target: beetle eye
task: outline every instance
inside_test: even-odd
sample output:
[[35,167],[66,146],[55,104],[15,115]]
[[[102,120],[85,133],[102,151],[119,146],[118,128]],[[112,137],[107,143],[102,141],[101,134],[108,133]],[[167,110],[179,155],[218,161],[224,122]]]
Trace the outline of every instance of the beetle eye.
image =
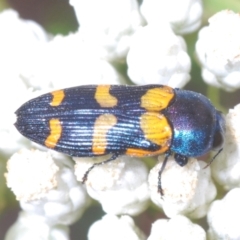
[[221,112],[217,112],[217,128],[216,128],[213,140],[212,149],[215,150],[220,150],[218,149],[222,148],[224,142],[225,134],[225,120],[223,114]]
[[222,133],[220,131],[216,131],[214,136],[212,148],[214,149],[212,150],[218,150],[218,149],[222,148],[224,142],[224,138]]

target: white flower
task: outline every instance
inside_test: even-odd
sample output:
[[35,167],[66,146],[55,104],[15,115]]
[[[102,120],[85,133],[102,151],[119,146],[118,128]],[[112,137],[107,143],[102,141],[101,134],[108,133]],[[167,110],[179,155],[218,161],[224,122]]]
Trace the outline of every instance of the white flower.
[[68,226],[60,225],[54,225],[54,226],[47,224],[44,217],[37,215],[31,214],[23,211],[19,213],[19,215],[17,221],[9,228],[4,240],[50,240],[48,239],[55,240],[69,240],[69,228]]
[[90,0],[86,1],[82,0],[71,0],[70,2],[73,6],[75,10],[79,23],[80,27],[80,33],[84,35],[84,40],[90,44],[98,56],[111,60],[117,59],[125,57],[129,48],[129,44],[131,36],[140,25],[142,24],[143,20],[139,12],[139,8],[138,4],[136,0]]
[[162,175],[161,180],[164,195],[165,196],[161,197],[157,190],[158,178],[158,172],[161,167],[162,162],[156,165],[151,171],[149,175],[149,182],[151,194],[151,198],[154,203],[159,206],[162,207],[165,213],[168,217],[172,217],[178,214],[183,214],[188,216],[192,218],[200,218],[206,215],[208,208],[209,203],[215,198],[216,194],[216,188],[211,179],[210,168],[203,169],[206,164],[195,159],[190,159],[187,165],[183,167],[179,166],[172,157],[170,157],[164,170]]
[[9,9],[4,11],[0,13],[0,24],[1,34],[0,45],[1,53],[0,60],[3,61],[4,59],[5,66],[8,65],[8,70],[14,70],[18,69],[19,71],[19,66],[21,66],[21,61],[28,57],[28,53],[42,43],[48,42],[50,37],[44,30],[40,25],[30,20],[24,20],[19,17],[17,12]]
[[77,182],[73,173],[73,167],[70,160],[65,157],[64,159],[52,159],[52,156],[48,153],[37,150],[23,150],[18,153],[14,154],[8,163],[8,173],[6,174],[7,184],[13,191],[20,202],[22,209],[29,213],[41,216],[45,218],[45,222],[52,225],[61,224],[67,225],[72,223],[81,216],[84,210],[88,206],[89,201],[85,191]]
[[202,2],[201,0],[170,0],[166,1],[162,0],[144,0],[141,7],[141,11],[143,15],[146,19],[149,24],[154,24],[155,26],[160,25],[164,21],[169,23],[174,31],[179,34],[189,33],[195,31],[200,25],[203,11]]
[[43,89],[51,87],[57,89],[89,84],[117,84],[124,83],[124,79],[120,75],[113,67],[113,66],[106,61],[99,58],[88,43],[87,45],[82,39],[81,34],[71,34],[67,36],[56,36],[52,41],[38,49],[38,53],[33,56],[34,62],[31,58],[22,73],[29,85],[38,89]]
[[1,155],[9,156],[22,147],[26,142],[15,129],[13,125],[14,121],[14,113],[18,106],[26,100],[26,96],[29,95],[28,87],[21,75],[21,73],[24,62],[30,58],[30,51],[33,55],[36,48],[48,41],[49,37],[40,26],[32,21],[20,19],[17,12],[13,10],[6,10],[0,13],[0,28],[1,32],[0,45],[0,64],[1,68],[0,73],[1,84],[0,93],[0,107],[1,111],[0,126],[0,149]]
[[237,188],[232,190],[221,200],[217,200],[212,203],[209,210],[208,214],[208,218],[207,218],[209,226],[208,239],[211,240],[216,240],[214,239],[223,240],[228,239],[235,240],[239,240],[240,238],[239,224],[240,220],[240,203],[239,205],[240,199],[240,188]]
[[153,223],[150,236],[147,240],[158,240],[162,239],[171,240],[181,239],[188,240],[206,240],[206,234],[204,230],[198,225],[193,223],[187,218],[184,216],[178,215],[170,219],[160,219]]
[[7,186],[13,191],[16,196],[17,200],[29,201],[39,199],[43,197],[47,192],[57,187],[57,177],[56,175],[59,169],[52,159],[50,154],[38,151],[29,151],[24,149],[19,152],[14,154],[7,162],[7,167],[8,173],[5,174],[7,182]]
[[[148,170],[142,161],[135,158],[122,156],[115,160],[103,165],[95,167],[89,174],[86,182],[85,182],[87,190],[90,196],[100,202],[104,211],[111,214],[124,214],[135,215],[140,213],[145,210],[148,205],[149,195],[147,180]],[[79,181],[81,181],[85,172],[93,165],[95,159],[95,163],[97,158],[73,158],[76,161],[75,172]],[[102,162],[106,157],[97,157],[98,161]]]
[[157,26],[149,25],[138,30],[133,37],[130,49],[127,57],[128,73],[129,76],[132,81],[137,84],[159,84],[168,85],[172,87],[182,87],[189,81],[190,77],[189,73],[191,65],[189,56],[186,52],[186,46],[183,38],[174,34],[168,25],[163,25],[157,28]]
[[93,224],[90,228],[88,234],[88,240],[100,240],[98,239],[111,240],[142,240],[146,239],[143,233],[136,227],[132,218],[128,216],[122,216],[118,218],[117,216],[111,215],[105,215],[102,219],[94,223]]
[[[1,53],[0,58],[1,69],[0,74],[2,81],[7,83],[10,80],[16,84],[11,85],[13,89],[15,88],[21,92],[20,83],[18,82],[22,82],[22,84],[26,84],[21,76],[21,70],[23,65],[25,61],[29,59],[38,47],[45,43],[49,41],[49,37],[41,27],[41,26],[34,22],[29,20],[24,20],[19,18],[18,13],[13,10],[6,10],[0,13],[0,26],[1,32],[0,45],[0,49]],[[8,95],[10,93],[7,91]],[[11,101],[8,102],[11,103]]]
[[213,176],[215,180],[227,190],[231,189],[235,187],[240,187],[240,123],[240,104],[229,110],[229,112],[226,116],[226,124],[225,143],[223,147],[223,150],[217,157],[211,165]]
[[196,52],[200,62],[202,66],[202,77],[207,83],[217,87],[220,87],[228,91],[233,91],[240,88],[240,30],[239,32],[240,24],[240,15],[236,14],[231,11],[226,10],[216,14],[209,19],[209,26],[205,27],[199,32],[199,36],[198,40],[196,44]]

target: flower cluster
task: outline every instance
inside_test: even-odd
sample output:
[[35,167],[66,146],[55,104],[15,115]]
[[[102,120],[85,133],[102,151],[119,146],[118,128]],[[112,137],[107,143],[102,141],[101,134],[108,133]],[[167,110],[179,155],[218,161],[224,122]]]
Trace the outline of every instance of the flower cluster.
[[[6,178],[8,187],[13,191],[20,203],[21,211],[16,222],[8,231],[4,240],[39,239],[69,239],[69,225],[79,219],[91,202],[90,197],[98,201],[106,215],[91,226],[88,233],[88,240],[103,239],[129,239],[133,240],[178,239],[222,239],[240,239],[238,224],[240,217],[238,209],[240,181],[240,126],[240,105],[235,106],[226,116],[226,138],[222,152],[209,168],[204,169],[204,162],[191,158],[185,167],[180,167],[171,156],[162,175],[162,187],[165,195],[161,197],[157,190],[158,173],[163,163],[162,155],[158,158],[159,162],[150,172],[145,163],[138,159],[120,155],[117,160],[95,167],[89,174],[84,187],[81,183],[84,173],[97,161],[105,161],[109,156],[94,158],[75,158],[71,159],[52,151],[48,151],[28,141],[19,134],[14,127],[14,112],[22,103],[36,95],[56,89],[86,84],[125,84],[130,81],[136,84],[162,84],[177,88],[184,87],[190,79],[191,63],[184,38],[178,34],[190,33],[197,30],[201,24],[203,9],[201,0],[167,1],[143,0],[141,5],[135,0],[69,0],[74,8],[80,27],[77,32],[64,36],[53,36],[47,33],[37,23],[21,19],[14,10],[6,10],[0,13],[0,28],[2,32],[0,42],[1,53],[0,57],[1,69],[0,76],[5,83],[0,95],[2,114],[0,121],[0,154],[8,158]],[[208,83],[232,92],[240,87],[239,54],[239,33],[240,19],[238,15],[230,11],[223,11],[210,18],[209,25],[200,30],[196,47],[196,51],[202,70],[203,79]],[[152,228],[149,236],[135,224],[133,217],[143,213],[151,203],[163,211],[168,218],[160,219],[152,223]],[[119,62],[125,62],[128,71],[121,75],[114,66]],[[210,229],[203,229],[197,219],[206,218]],[[220,200],[216,200],[217,190],[216,183],[221,191],[219,196],[228,191],[227,195]]]
[[209,26],[202,28],[199,33],[199,38],[196,44],[196,52],[200,62],[202,66],[202,76],[204,80],[207,83],[217,87],[220,87],[228,91],[233,91],[240,87],[240,72],[239,68],[240,64],[240,36],[239,32],[240,24],[240,16],[231,11],[227,10],[218,13],[209,19]]

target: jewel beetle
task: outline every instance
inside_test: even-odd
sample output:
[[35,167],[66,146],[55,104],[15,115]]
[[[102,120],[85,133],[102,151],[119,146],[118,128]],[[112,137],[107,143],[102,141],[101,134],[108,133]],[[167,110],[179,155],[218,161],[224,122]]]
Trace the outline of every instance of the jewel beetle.
[[206,97],[198,93],[192,91],[177,89],[162,85],[127,86],[123,85],[85,85],[54,91],[40,96],[25,103],[15,112],[17,117],[15,125],[20,133],[31,140],[48,148],[76,157],[98,156],[111,154],[110,158],[101,163],[94,164],[85,174],[83,182],[87,179],[87,175],[94,166],[114,160],[120,155],[125,155],[141,157],[165,154],[165,159],[159,172],[158,189],[162,195],[161,176],[169,156],[173,154],[176,161],[180,166],[186,165],[189,157],[197,157],[203,155],[212,150],[221,151],[224,140],[225,123],[223,115],[218,111],[214,107]]

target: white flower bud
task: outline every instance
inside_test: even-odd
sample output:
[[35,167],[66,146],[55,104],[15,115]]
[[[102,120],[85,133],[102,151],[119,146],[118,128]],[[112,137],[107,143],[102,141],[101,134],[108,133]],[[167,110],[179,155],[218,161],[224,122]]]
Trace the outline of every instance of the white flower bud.
[[208,237],[209,240],[224,239],[239,240],[240,238],[239,224],[240,220],[240,203],[239,205],[240,199],[240,188],[237,188],[232,190],[221,200],[217,200],[212,203],[209,210],[208,214],[208,218],[207,218],[209,226]]
[[178,215],[170,219],[160,219],[153,223],[150,236],[147,240],[158,240],[162,239],[171,240],[181,239],[188,240],[206,240],[206,234],[204,230],[198,225],[193,223],[187,218],[184,216]]
[[[124,214],[135,215],[140,213],[145,210],[148,205],[149,195],[147,180],[148,170],[142,161],[135,158],[122,156],[117,159],[101,166],[97,166],[91,170],[85,183],[88,192],[90,196],[100,202],[104,211],[110,214]],[[95,163],[97,158],[73,158],[76,161],[75,172],[79,181],[81,181],[86,171],[93,165],[95,159]],[[98,157],[97,159],[101,162],[107,157]]]
[[55,240],[69,240],[69,227],[64,225],[50,225],[46,222],[44,217],[38,215],[32,214],[23,211],[19,213],[19,215],[17,221],[9,228],[4,240],[50,240],[48,239]]
[[7,184],[13,191],[20,202],[22,209],[29,213],[41,216],[45,218],[45,222],[52,225],[61,224],[67,225],[72,223],[80,217],[89,203],[89,200],[83,187],[79,185],[73,173],[73,167],[69,159],[65,158],[63,162],[62,158],[60,161],[52,158],[51,154],[37,150],[33,151],[23,150],[18,153],[14,154],[8,162],[8,173],[6,174]]
[[142,85],[143,84],[159,84],[168,85],[172,87],[182,87],[189,81],[190,77],[189,73],[191,65],[190,59],[186,51],[186,46],[183,38],[174,34],[168,25],[163,25],[157,29],[154,25],[149,25],[138,30],[133,37],[127,58],[128,70],[128,74],[130,78],[134,83]]
[[57,186],[57,175],[59,168],[54,162],[50,154],[44,152],[36,151],[29,151],[24,149],[19,152],[14,154],[7,163],[7,167],[8,173],[5,174],[7,182],[7,186],[13,191],[16,196],[17,200],[21,200],[26,201],[36,200],[42,198],[48,192],[53,189]]
[[30,52],[34,52],[41,44],[45,44],[48,40],[48,35],[40,25],[31,21],[21,19],[16,11],[10,9],[0,12],[0,27],[1,31],[0,44],[0,67],[1,65],[0,77],[2,85],[0,89],[0,107],[1,111],[0,126],[0,149],[1,155],[8,157],[23,146],[27,141],[23,139],[13,126],[14,120],[14,113],[19,104],[25,100],[26,95],[28,95],[27,85],[24,81],[21,74],[22,67],[25,65],[25,61],[28,61],[30,57]]
[[229,110],[229,112],[226,116],[226,124],[225,143],[223,147],[223,151],[218,155],[217,159],[213,162],[211,166],[214,179],[227,190],[231,189],[235,187],[240,187],[240,123],[240,103],[233,108]]
[[209,19],[209,26],[205,27],[199,32],[199,36],[198,40],[196,44],[196,52],[200,62],[202,66],[202,76],[204,80],[209,84],[214,86],[223,88],[225,90],[229,91],[233,91],[240,88],[240,70],[239,66],[240,62],[240,15],[228,10],[226,10],[218,13]]
[[162,162],[156,165],[151,171],[149,175],[149,182],[151,194],[151,198],[154,203],[160,207],[162,207],[165,213],[168,217],[172,217],[179,214],[183,214],[188,216],[192,218],[200,218],[206,215],[208,208],[209,203],[215,198],[216,194],[216,188],[211,179],[210,168],[203,169],[205,164],[195,159],[190,159],[187,165],[183,167],[179,166],[172,157],[170,157],[164,170],[161,179],[162,187],[164,195],[162,198],[157,188],[158,180],[158,172],[161,167]]
[[84,40],[90,44],[98,56],[105,58],[109,60],[120,59],[126,56],[129,46],[131,36],[141,24],[142,24],[143,20],[139,12],[138,5],[136,0],[104,0],[100,1],[96,0],[90,0],[86,1],[80,0],[71,0],[70,2],[73,6],[75,10],[79,23],[80,27],[80,33],[84,36]]
[[111,64],[106,61],[101,59],[96,55],[91,46],[82,40],[82,36],[79,34],[71,34],[67,36],[56,36],[52,41],[38,49],[37,54],[36,51],[33,57],[34,61],[30,59],[22,73],[29,85],[38,89],[43,89],[51,87],[58,89],[89,84],[119,84],[125,82],[123,77],[115,70]]
[[102,219],[94,223],[93,224],[90,228],[88,234],[88,239],[91,240],[100,240],[98,239],[111,240],[142,240],[146,239],[143,233],[136,227],[132,218],[128,216],[122,216],[118,218],[117,216],[111,215],[105,215]]
[[179,34],[189,33],[195,31],[200,25],[203,11],[202,2],[201,0],[170,0],[166,1],[156,0],[144,0],[141,6],[141,11],[143,15],[146,19],[149,24],[153,24],[156,26],[161,25],[162,22],[168,22],[171,26],[174,31]]

